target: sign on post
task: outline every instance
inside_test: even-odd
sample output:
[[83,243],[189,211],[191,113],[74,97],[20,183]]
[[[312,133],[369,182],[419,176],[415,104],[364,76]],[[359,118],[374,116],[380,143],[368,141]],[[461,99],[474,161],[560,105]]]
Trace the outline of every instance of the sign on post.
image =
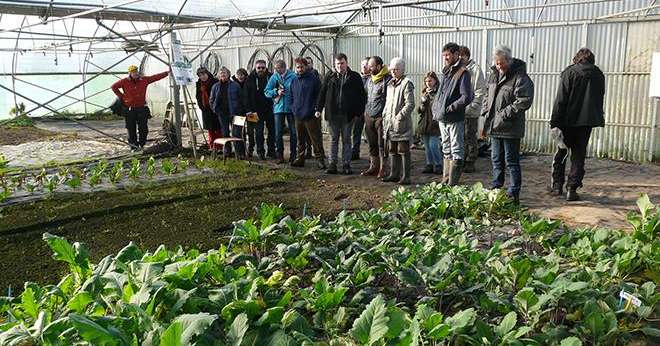
[[179,39],[173,39],[172,44],[172,65],[171,67],[175,82],[178,85],[189,85],[194,83],[194,76],[192,66],[192,64],[183,56],[181,42]]

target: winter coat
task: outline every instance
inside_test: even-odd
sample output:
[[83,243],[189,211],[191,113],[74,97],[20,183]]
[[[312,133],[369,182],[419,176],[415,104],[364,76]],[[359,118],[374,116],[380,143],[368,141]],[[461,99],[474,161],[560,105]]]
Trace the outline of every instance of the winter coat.
[[253,70],[248,77],[246,81],[247,97],[246,107],[248,112],[255,112],[261,116],[264,115],[273,113],[273,101],[263,93],[272,74],[269,72],[263,77],[259,77],[255,69]]
[[[244,116],[245,114],[243,103],[243,99],[241,95],[241,87],[235,82],[230,80],[226,83],[218,82],[214,84],[211,90],[210,101],[213,111],[218,116],[230,116],[239,115]],[[227,99],[223,99],[221,96],[221,88],[225,86],[227,87]],[[224,114],[223,105],[228,107],[228,114]]]
[[553,109],[550,123],[551,127],[565,128],[586,126],[587,127],[603,127],[605,123],[603,105],[605,90],[605,79],[604,75],[598,67],[592,64],[574,64],[565,69],[561,75],[561,79]]
[[363,116],[366,102],[366,93],[360,76],[358,73],[348,69],[345,75],[343,76],[336,72],[331,72],[326,75],[322,84],[317,103],[316,110],[320,112],[325,109],[325,119],[330,122],[343,122],[350,121],[354,118]]
[[443,73],[440,77],[440,83],[436,99],[433,104],[433,117],[435,121],[446,123],[454,123],[464,121],[465,117],[465,109],[472,101],[473,97],[473,91],[470,80],[470,75],[463,64],[459,60],[456,64],[444,68]]
[[412,114],[415,107],[414,85],[409,79],[404,76],[399,81],[392,79],[387,85],[387,97],[383,114],[383,132],[385,140],[396,141],[411,141],[413,133]]
[[424,136],[441,136],[439,125],[439,123],[433,119],[432,106],[438,89],[428,91],[426,90],[422,92],[422,96],[420,100],[420,105],[417,110],[420,115],[416,131],[416,134]]
[[384,66],[379,74],[381,78],[378,82],[374,82],[374,77],[370,78],[367,82],[367,103],[365,109],[366,114],[371,117],[377,117],[382,116],[385,105],[387,93],[387,86],[391,79],[386,66]]
[[526,72],[526,64],[521,60],[514,58],[505,76],[500,81],[500,75],[495,66],[491,67],[492,72],[489,78],[488,85],[488,97],[483,112],[487,117],[484,127],[488,135],[492,137],[499,138],[519,139],[524,137],[525,131],[525,112],[531,107],[534,94],[534,85]]
[[218,81],[215,77],[210,77],[207,81],[206,96],[209,100],[209,106],[207,107],[204,105],[202,93],[203,91],[201,79],[196,82],[196,97],[198,106],[202,112],[203,128],[209,130],[216,130],[220,129],[220,125],[219,121],[217,117],[213,112],[210,101],[210,96],[212,88]]
[[302,75],[297,75],[291,84],[290,92],[286,96],[290,98],[289,103],[291,106],[291,110],[294,116],[299,119],[311,119],[315,117],[316,104],[321,86],[320,80],[310,71],[305,71]]
[[[269,79],[264,92],[265,96],[271,98],[274,104],[273,109],[273,113],[291,113],[289,99],[286,95],[286,93],[290,92],[290,87],[291,83],[295,77],[295,73],[288,69],[283,76],[275,72]],[[281,85],[285,89],[285,94],[281,98],[278,94],[278,89]]]
[[469,60],[466,66],[466,70],[470,72],[471,82],[474,97],[471,103],[465,108],[465,118],[478,118],[482,113],[483,104],[487,95],[487,86],[485,78],[480,66],[473,60]]
[[247,77],[245,81],[241,83],[235,76],[232,76],[231,79],[234,82],[240,87],[240,96],[241,100],[240,104],[241,108],[237,111],[237,114],[245,115],[248,111],[247,106],[248,98]]

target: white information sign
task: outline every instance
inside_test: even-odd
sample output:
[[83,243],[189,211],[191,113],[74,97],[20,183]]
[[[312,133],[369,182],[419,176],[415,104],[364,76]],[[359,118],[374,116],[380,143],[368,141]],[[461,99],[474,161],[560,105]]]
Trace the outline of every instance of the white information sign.
[[177,39],[172,41],[172,66],[171,66],[175,81],[176,85],[189,85],[194,83],[194,75],[191,63],[186,60],[182,53],[181,41]]

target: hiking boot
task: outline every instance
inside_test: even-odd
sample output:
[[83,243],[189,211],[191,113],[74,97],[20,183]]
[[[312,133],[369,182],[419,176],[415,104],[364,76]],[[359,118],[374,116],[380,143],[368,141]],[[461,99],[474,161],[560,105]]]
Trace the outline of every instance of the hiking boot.
[[318,158],[317,165],[319,169],[325,169],[327,168],[325,163],[325,159],[324,158],[320,158],[319,160]]
[[566,195],[566,201],[579,201],[580,199],[580,197],[574,188],[569,188]]
[[427,174],[432,173],[434,172],[434,168],[433,165],[427,164],[423,170],[422,173]]
[[347,175],[351,175],[353,173],[351,168],[350,164],[345,164],[343,165],[342,174]]
[[351,161],[355,161],[360,159],[359,154],[359,152],[353,152],[351,156]]
[[258,159],[261,160],[266,160],[266,157],[264,153],[259,153],[258,155]]
[[305,163],[304,157],[298,157],[298,158],[294,160],[291,164],[292,167],[304,167],[304,163]]
[[330,163],[330,164],[326,171],[326,174],[337,174],[338,172],[336,164],[332,163]]
[[519,198],[519,194],[517,193],[511,193],[507,192],[506,195],[511,201],[513,203],[516,205],[517,205],[520,203]]
[[563,195],[563,191],[562,184],[554,184],[550,187],[549,192],[549,194],[553,196],[561,196]]

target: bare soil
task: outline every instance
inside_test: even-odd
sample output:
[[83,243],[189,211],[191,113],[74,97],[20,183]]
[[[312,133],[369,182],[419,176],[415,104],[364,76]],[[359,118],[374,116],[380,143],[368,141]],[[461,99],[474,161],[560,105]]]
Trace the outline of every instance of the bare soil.
[[62,141],[72,140],[78,137],[74,134],[64,134],[29,126],[27,127],[0,127],[0,145],[15,145],[32,142],[55,139]]

